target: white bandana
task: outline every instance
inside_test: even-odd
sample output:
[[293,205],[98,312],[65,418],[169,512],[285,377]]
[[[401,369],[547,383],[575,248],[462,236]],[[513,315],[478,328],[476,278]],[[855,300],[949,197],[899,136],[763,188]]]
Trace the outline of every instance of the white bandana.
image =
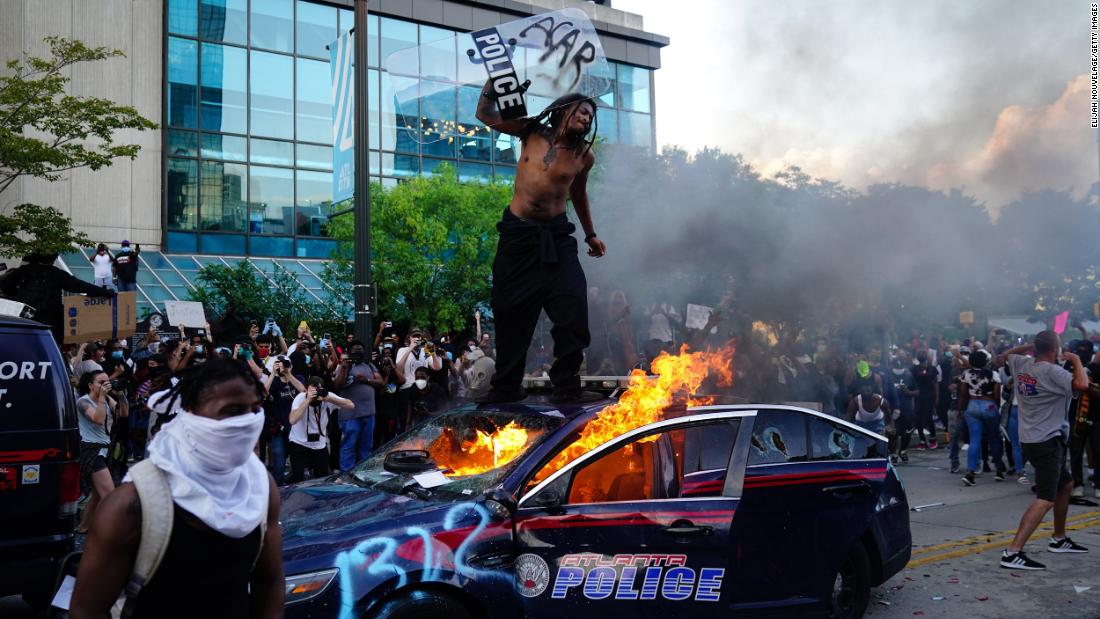
[[219,421],[184,412],[165,425],[148,446],[148,458],[166,475],[174,502],[213,529],[230,537],[243,539],[267,518],[270,486],[267,470],[252,450],[263,428],[264,416],[262,412],[231,417]]

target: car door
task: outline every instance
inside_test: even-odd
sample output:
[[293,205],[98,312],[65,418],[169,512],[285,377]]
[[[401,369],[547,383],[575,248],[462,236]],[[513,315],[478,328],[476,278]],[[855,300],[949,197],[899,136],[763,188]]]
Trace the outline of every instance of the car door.
[[752,411],[708,411],[649,425],[627,433],[586,454],[551,475],[521,498],[515,517],[517,547],[516,586],[525,606],[524,617],[593,616],[605,612],[657,617],[722,617],[729,597],[728,554],[744,466],[736,457],[740,428],[751,421]]
[[856,453],[872,444],[865,434],[861,439],[845,423],[828,421],[823,417],[797,408],[760,409],[754,424],[747,460],[743,492],[734,529],[733,571],[739,575],[733,587],[735,615],[754,616],[761,613],[815,607],[828,599],[835,570],[868,525],[877,495],[876,484],[885,471],[875,462],[856,457]]

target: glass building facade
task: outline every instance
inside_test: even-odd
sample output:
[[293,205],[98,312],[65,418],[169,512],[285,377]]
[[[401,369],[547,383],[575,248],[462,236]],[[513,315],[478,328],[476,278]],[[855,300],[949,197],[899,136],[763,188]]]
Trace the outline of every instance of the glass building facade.
[[[352,10],[305,0],[167,0],[165,62],[166,91],[164,116],[166,252],[327,259],[336,246],[327,234],[327,219],[332,210],[332,111],[328,45],[353,25]],[[368,21],[369,164],[371,180],[388,187],[414,175],[431,174],[441,163],[449,163],[463,180],[485,182],[514,177],[519,147],[518,139],[487,129],[474,118],[480,89],[456,84],[457,57],[452,30],[371,14]],[[603,97],[598,116],[598,132],[607,142],[651,149],[653,137],[651,70],[614,62],[615,89]],[[394,107],[394,89],[419,87],[417,80],[390,79],[380,64],[392,52],[424,44],[421,55],[421,81],[432,81],[432,96],[422,99],[418,115]],[[458,128],[455,136],[432,141],[429,134],[440,126]],[[424,132],[424,139],[415,139],[414,131]]]

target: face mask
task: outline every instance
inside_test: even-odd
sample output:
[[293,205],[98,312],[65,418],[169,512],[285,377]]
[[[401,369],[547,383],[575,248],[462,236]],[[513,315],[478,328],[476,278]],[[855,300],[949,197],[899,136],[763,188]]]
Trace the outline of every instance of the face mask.
[[206,471],[212,473],[224,473],[244,465],[250,456],[264,426],[264,416],[262,412],[256,413],[247,413],[222,420],[214,420],[191,413],[180,413],[173,422],[184,425],[182,429],[188,445],[197,464]]
[[304,357],[305,364],[308,365],[311,363],[312,357],[311,355],[306,354]]
[[446,358],[449,360],[453,360],[453,354],[449,351],[447,351],[446,354]]
[[131,250],[129,246],[124,246],[120,248],[120,252],[126,253],[124,252],[130,252]]
[[270,349],[266,347],[259,347],[258,350],[259,357],[262,359],[266,359],[269,355]]
[[423,379],[418,379],[414,381],[414,382],[417,388],[422,390],[426,388],[427,384],[427,380]]
[[391,349],[392,351],[393,345],[389,343],[388,343],[386,344],[385,344],[383,348],[386,349]]
[[119,344],[120,348],[124,349],[128,347],[128,341],[124,339],[118,341],[118,346]]
[[897,367],[892,369],[893,373],[897,376],[902,376],[905,372],[904,368],[897,368]]
[[468,347],[469,351],[472,352],[477,349],[477,346],[473,344],[469,344]]
[[945,358],[949,360],[953,358],[953,353],[950,351],[949,351],[945,353]]
[[111,355],[112,359],[117,360],[122,360],[124,359],[124,355],[123,351],[119,350],[115,350],[117,351],[112,351]]

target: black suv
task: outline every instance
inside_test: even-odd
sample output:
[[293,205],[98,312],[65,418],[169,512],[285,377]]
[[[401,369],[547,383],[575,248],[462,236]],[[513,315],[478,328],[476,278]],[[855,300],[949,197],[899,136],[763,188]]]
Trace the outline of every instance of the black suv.
[[54,586],[59,560],[73,549],[75,519],[80,492],[79,469],[79,435],[74,397],[70,382],[70,371],[48,327],[30,320],[0,315],[0,596],[20,594],[34,606],[46,606]]

